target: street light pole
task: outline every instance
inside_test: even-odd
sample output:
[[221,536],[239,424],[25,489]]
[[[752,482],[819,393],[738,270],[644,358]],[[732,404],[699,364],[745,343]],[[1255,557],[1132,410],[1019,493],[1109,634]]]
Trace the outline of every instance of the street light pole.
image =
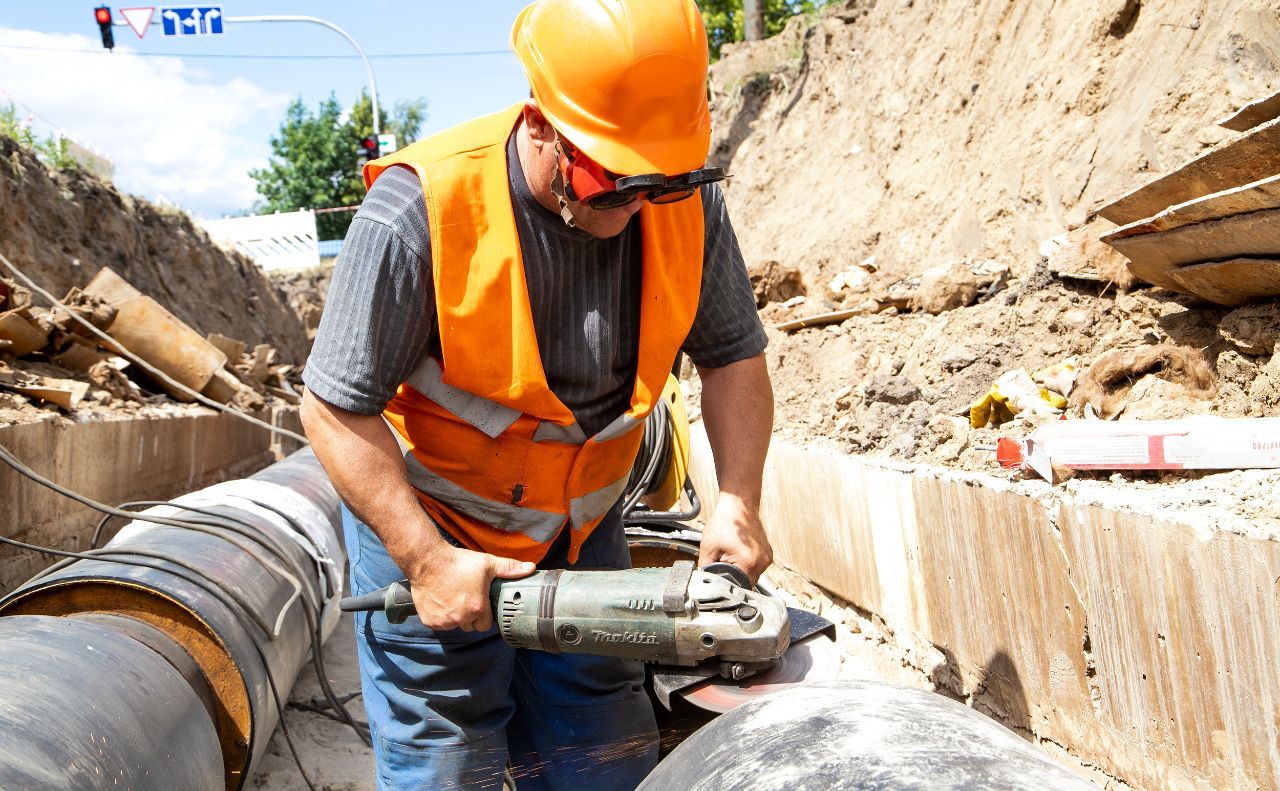
[[306,22],[318,24],[328,28],[345,38],[356,51],[363,61],[367,74],[370,87],[373,116],[373,133],[376,137],[380,133],[379,106],[375,76],[370,61],[356,40],[348,33],[338,26],[324,19],[312,16],[296,15],[263,15],[259,16],[234,16],[224,17],[224,23],[285,22]]
[[[318,17],[302,15],[256,15],[254,16],[230,16],[222,17],[222,23],[264,23],[297,22],[318,24],[332,30],[342,36],[355,50],[362,60],[366,69],[370,90],[373,115],[372,123],[374,136],[380,135],[380,115],[375,75],[369,59],[357,41],[348,33],[337,25]],[[128,26],[128,22],[122,20],[113,22],[114,26]],[[162,24],[159,20],[153,18],[148,25],[155,26]]]

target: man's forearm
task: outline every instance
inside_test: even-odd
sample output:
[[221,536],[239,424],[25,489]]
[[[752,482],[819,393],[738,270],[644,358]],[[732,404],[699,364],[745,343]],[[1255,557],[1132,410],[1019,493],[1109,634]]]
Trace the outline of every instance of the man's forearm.
[[391,557],[411,577],[415,567],[436,550],[447,546],[422,509],[407,480],[404,460],[390,428],[380,416],[361,415],[337,408],[306,392],[301,410],[302,420],[313,449],[339,494],[355,514],[379,536]]
[[702,385],[701,403],[703,419],[713,454],[721,495],[736,498],[753,510],[759,507],[763,469],[771,437],[773,421],[773,394],[765,358],[762,354],[723,367],[699,369]]

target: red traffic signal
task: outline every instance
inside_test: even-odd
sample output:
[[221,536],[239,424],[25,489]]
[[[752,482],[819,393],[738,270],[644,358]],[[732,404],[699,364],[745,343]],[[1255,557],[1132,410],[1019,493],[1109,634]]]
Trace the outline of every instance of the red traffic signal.
[[362,165],[367,162],[379,158],[380,154],[378,137],[374,136],[367,136],[359,139],[356,149],[358,165]]
[[114,46],[114,39],[112,29],[112,16],[110,8],[104,5],[96,7],[94,11],[95,20],[99,27],[103,46],[109,50],[113,50]]

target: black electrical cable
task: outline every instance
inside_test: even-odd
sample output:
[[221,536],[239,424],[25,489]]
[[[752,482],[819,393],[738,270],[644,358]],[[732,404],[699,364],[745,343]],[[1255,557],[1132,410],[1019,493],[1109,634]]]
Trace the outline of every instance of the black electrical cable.
[[658,487],[666,466],[670,461],[671,444],[670,427],[670,411],[664,400],[659,400],[644,424],[640,450],[625,492],[622,513],[624,519],[634,511],[641,498]]

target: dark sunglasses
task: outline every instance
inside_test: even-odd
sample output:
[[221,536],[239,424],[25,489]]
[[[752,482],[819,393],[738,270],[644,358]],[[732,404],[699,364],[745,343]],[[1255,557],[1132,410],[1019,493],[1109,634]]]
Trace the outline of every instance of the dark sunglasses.
[[566,195],[569,200],[580,202],[595,210],[606,210],[621,207],[641,198],[655,204],[670,204],[689,198],[703,185],[722,181],[727,177],[723,168],[704,168],[669,177],[661,173],[624,176],[608,171],[561,137],[557,152],[560,170],[564,178]]

